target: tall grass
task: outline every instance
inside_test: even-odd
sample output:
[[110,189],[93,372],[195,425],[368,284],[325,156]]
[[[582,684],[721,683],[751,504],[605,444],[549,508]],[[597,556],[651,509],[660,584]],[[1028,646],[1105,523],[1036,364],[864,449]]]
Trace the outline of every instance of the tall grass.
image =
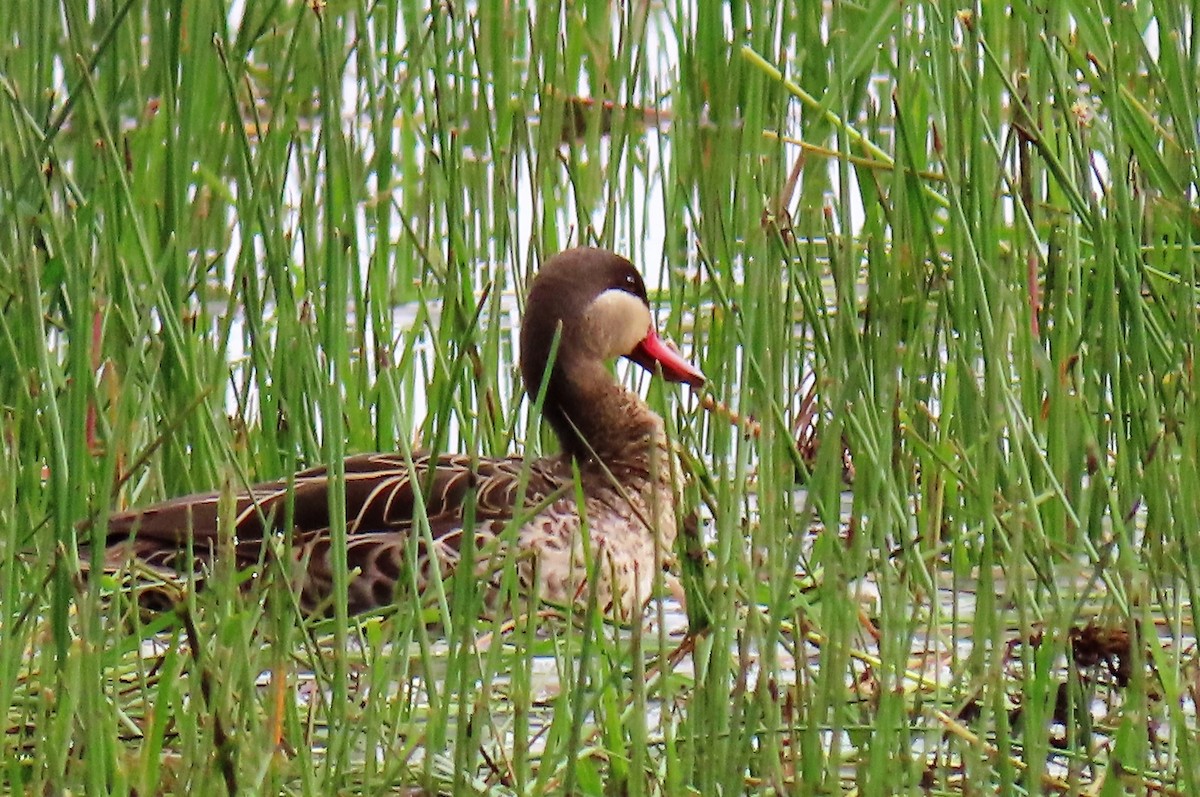
[[[593,794],[1200,793],[1195,594],[1200,578],[1200,405],[1196,394],[1199,3],[943,4],[924,2],[686,4],[442,5],[283,2],[240,4],[65,1],[7,6],[0,22],[0,684],[5,732],[0,783],[11,793],[560,793]],[[79,546],[101,540],[109,511],[203,488],[228,490],[363,450],[462,450],[476,457],[553,448],[515,384],[514,309],[540,260],[573,243],[597,243],[628,254],[649,277],[666,327],[707,372],[713,411],[672,387],[647,388],[682,450],[699,529],[679,544],[688,608],[653,602],[643,624],[621,629],[590,615],[569,622],[517,600],[511,618],[478,619],[483,596],[471,579],[450,579],[383,617],[304,619],[279,572],[249,593],[223,572],[167,615],[146,615],[117,580],[80,577]],[[336,539],[345,539],[344,506],[332,505]]]

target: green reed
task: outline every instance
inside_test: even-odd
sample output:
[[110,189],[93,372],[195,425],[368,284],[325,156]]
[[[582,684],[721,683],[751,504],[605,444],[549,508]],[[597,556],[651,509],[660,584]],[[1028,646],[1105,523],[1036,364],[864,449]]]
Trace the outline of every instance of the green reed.
[[[939,6],[931,3],[731,4],[722,9],[593,3],[546,7],[284,2],[252,5],[237,19],[222,4],[64,3],[15,5],[0,16],[0,544],[0,700],[6,727],[0,782],[11,792],[327,794],[337,792],[660,794],[777,793],[1195,793],[1200,787],[1194,703],[1200,403],[1196,401],[1198,3]],[[517,601],[513,618],[479,619],[484,597],[472,578],[453,578],[379,616],[304,618],[283,574],[266,567],[253,591],[222,570],[172,614],[144,615],[114,579],[79,577],[79,545],[101,540],[109,511],[195,490],[226,490],[364,450],[547,453],[555,444],[519,388],[507,311],[543,258],[576,242],[612,246],[644,269],[667,330],[706,371],[712,411],[678,388],[650,383],[647,396],[684,452],[687,508],[702,520],[678,545],[687,610],[651,603],[646,624],[621,629],[591,613],[568,621]],[[1089,627],[1129,646],[1088,663]],[[333,503],[335,540],[344,540],[344,505]]]

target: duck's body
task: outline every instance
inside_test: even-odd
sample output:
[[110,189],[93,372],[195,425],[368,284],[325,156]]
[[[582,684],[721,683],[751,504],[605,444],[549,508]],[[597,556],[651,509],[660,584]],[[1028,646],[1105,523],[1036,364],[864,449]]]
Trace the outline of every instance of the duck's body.
[[[432,579],[434,567],[447,578],[460,562],[468,513],[477,575],[493,585],[499,562],[514,541],[520,587],[545,601],[576,606],[588,600],[587,571],[594,566],[598,606],[614,616],[631,619],[651,596],[654,573],[670,560],[676,529],[675,504],[678,484],[661,419],[635,394],[615,383],[604,362],[622,354],[645,366],[659,365],[666,379],[699,385],[704,377],[659,341],[652,329],[644,285],[628,261],[604,250],[579,249],[566,251],[547,262],[532,284],[521,335],[522,369],[530,396],[537,396],[546,380],[543,412],[562,442],[562,454],[528,461],[517,458],[473,460],[463,456],[415,457],[410,467],[400,454],[362,454],[345,460],[350,613],[391,605],[414,582],[419,590]],[[327,468],[301,471],[291,479],[257,485],[236,497],[234,542],[225,544],[239,567],[251,567],[278,555],[263,541],[289,525],[293,529],[287,551],[302,606],[311,611],[327,607],[332,594]],[[192,553],[203,567],[222,554],[217,531],[219,493],[186,496],[110,518],[108,564],[136,559],[157,570],[178,571],[190,538]],[[432,548],[412,532],[422,528],[427,517]],[[416,570],[409,570],[407,556],[416,551]],[[419,495],[426,511],[416,512]]]

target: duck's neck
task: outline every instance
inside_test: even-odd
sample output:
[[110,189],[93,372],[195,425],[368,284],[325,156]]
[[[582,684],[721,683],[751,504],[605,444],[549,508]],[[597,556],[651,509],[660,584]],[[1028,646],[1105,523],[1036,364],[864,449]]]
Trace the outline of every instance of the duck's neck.
[[543,413],[554,429],[565,453],[581,460],[597,458],[608,464],[632,464],[631,460],[646,460],[654,445],[660,445],[664,437],[662,420],[634,393],[617,384],[605,367],[599,363],[580,363],[571,368],[556,370],[548,386]]

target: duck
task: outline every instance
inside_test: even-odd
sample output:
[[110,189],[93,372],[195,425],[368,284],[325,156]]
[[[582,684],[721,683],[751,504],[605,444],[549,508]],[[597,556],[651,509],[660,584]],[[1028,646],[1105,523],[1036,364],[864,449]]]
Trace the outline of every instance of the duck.
[[[546,260],[529,285],[520,331],[520,370],[528,397],[541,397],[541,413],[559,441],[559,452],[543,457],[475,458],[460,454],[361,453],[343,460],[348,573],[347,612],[355,615],[392,606],[412,592],[413,575],[420,592],[438,575],[444,579],[455,573],[467,545],[472,545],[475,574],[493,593],[501,587],[497,563],[513,553],[519,590],[542,602],[575,609],[585,608],[592,594],[606,616],[629,622],[643,612],[654,593],[656,572],[672,565],[681,479],[661,417],[614,376],[609,363],[623,356],[667,381],[700,389],[706,377],[657,333],[643,277],[628,259],[604,248],[571,248]],[[260,569],[271,555],[285,560],[299,604],[306,613],[329,613],[334,594],[329,467],[319,465],[283,479],[256,484],[232,495],[233,534],[218,535],[218,516],[230,511],[221,491],[197,493],[110,515],[105,543],[106,569],[130,568],[132,561],[159,574],[192,575],[199,584],[221,557],[232,557],[238,570]]]

